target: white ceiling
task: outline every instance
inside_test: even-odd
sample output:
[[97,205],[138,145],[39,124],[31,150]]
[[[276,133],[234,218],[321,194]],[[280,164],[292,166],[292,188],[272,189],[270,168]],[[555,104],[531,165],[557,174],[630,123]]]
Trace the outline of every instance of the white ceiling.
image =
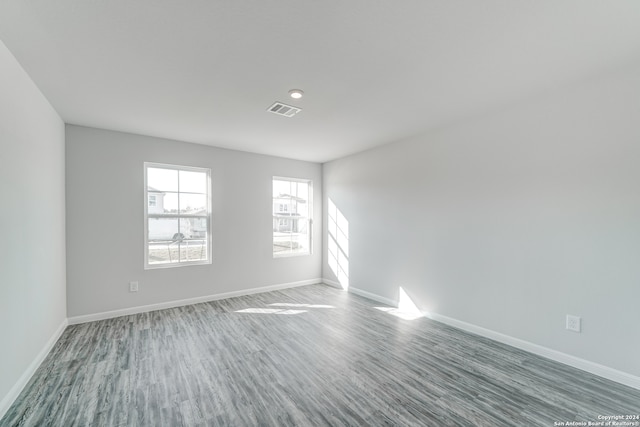
[[[450,123],[631,61],[640,56],[640,0],[190,0],[0,0],[0,37],[67,123],[131,132],[241,150],[318,162],[330,160]],[[302,107],[303,111],[291,119],[265,112],[275,100]],[[295,102],[286,95],[290,88],[304,89],[305,97]]]

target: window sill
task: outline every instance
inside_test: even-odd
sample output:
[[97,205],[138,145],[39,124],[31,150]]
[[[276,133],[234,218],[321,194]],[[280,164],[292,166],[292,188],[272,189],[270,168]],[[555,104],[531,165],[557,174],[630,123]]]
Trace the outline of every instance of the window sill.
[[295,253],[277,254],[273,254],[273,258],[275,259],[280,258],[285,258],[298,257],[307,256],[311,255],[311,252],[308,252],[304,253]]
[[163,269],[172,268],[191,266],[206,265],[211,265],[213,260],[208,260],[206,261],[200,261],[186,262],[174,263],[152,264],[145,265],[144,269],[147,270]]

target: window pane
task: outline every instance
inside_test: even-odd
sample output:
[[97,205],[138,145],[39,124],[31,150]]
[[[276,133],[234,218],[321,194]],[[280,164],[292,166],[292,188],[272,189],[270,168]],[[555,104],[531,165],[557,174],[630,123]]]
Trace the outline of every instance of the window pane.
[[163,202],[163,193],[148,191],[148,213],[153,214],[158,214],[163,213],[164,210],[162,202]]
[[297,183],[293,183],[294,187],[294,191],[293,195],[301,199],[306,203],[308,200],[309,192],[308,190],[309,184],[304,182],[299,182]]
[[180,202],[180,214],[201,215],[207,215],[207,199],[206,195],[196,194],[180,194],[179,198]]
[[180,236],[178,219],[170,218],[148,218],[148,258],[149,264],[159,264],[175,262],[179,262],[179,244]]
[[290,194],[291,192],[291,181],[273,180],[273,197],[275,197],[282,194]]
[[172,240],[177,233],[179,233],[179,224],[177,218],[149,218],[148,223],[148,235],[149,241],[161,241]]
[[206,194],[207,192],[207,174],[203,172],[185,171],[179,171],[180,186],[179,191],[182,192],[186,192]]
[[273,240],[273,250],[274,254],[279,254],[290,253],[292,249],[293,244],[292,243],[289,235],[285,233],[274,233]]
[[164,208],[158,213],[169,214],[178,214],[178,199],[179,201],[178,193],[162,193],[162,197],[160,199],[159,203]]
[[178,170],[149,167],[147,169],[147,186],[149,190],[170,191],[178,191]]
[[308,221],[305,219],[290,219],[286,221],[286,226],[281,228],[282,231],[278,233],[274,233],[274,253],[277,249],[279,252],[288,251],[292,254],[301,254],[308,253],[309,251]]
[[180,229],[180,233],[187,239],[206,239],[208,234],[207,231],[207,224],[208,222],[206,218],[184,218],[184,217],[179,220]]
[[207,260],[207,243],[206,239],[184,239],[180,244],[180,261],[183,262],[196,261]]
[[309,216],[309,204],[307,200],[307,195],[304,196],[306,197],[299,197],[296,199],[292,200],[293,206],[293,212],[297,213],[300,216],[305,217]]
[[154,264],[204,260],[208,259],[207,222],[206,218],[151,218],[148,220],[149,252],[149,263]]

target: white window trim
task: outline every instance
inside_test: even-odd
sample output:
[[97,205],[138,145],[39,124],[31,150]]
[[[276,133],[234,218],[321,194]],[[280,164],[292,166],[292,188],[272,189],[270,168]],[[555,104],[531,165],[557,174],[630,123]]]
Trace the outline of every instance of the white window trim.
[[[300,253],[273,253],[273,258],[284,258],[306,256],[313,255],[313,181],[310,179],[305,179],[277,176],[272,176],[272,201],[271,206],[273,206],[273,181],[276,180],[289,181],[294,182],[307,183],[309,187],[308,212],[307,221],[308,219],[309,241],[309,248],[308,252]],[[273,231],[272,233],[271,240],[273,246]],[[272,218],[273,216],[273,210],[272,212]]]
[[[144,162],[143,168],[144,172],[144,244],[144,269],[147,270],[155,269],[172,268],[196,265],[208,265],[212,264],[213,255],[212,248],[212,213],[211,178],[211,169],[207,168],[148,162]],[[205,218],[207,222],[207,260],[188,261],[172,263],[154,264],[149,264],[148,233],[148,222],[149,218],[148,205],[148,183],[147,174],[148,168],[159,168],[176,170],[180,171],[203,172],[207,174],[207,216],[179,215],[181,214],[169,215],[156,215],[152,214],[151,217],[172,217],[179,218],[183,217],[192,218]]]

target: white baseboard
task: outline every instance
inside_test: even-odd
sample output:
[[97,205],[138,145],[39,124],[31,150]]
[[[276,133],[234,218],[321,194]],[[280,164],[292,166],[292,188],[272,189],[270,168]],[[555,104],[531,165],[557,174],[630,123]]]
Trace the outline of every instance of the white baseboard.
[[343,290],[343,288],[339,282],[328,279],[322,279],[322,283],[335,288]]
[[349,286],[348,291],[357,295],[388,305],[392,306],[397,307],[398,303],[396,300],[389,299],[360,289]]
[[116,310],[78,316],[70,317],[68,321],[70,325],[102,320],[135,314],[165,309],[229,298],[267,292],[284,289],[314,284],[321,283],[323,279],[310,279],[301,281],[267,286],[204,296],[178,300],[169,301],[161,303],[139,306]]
[[555,350],[478,326],[445,316],[433,313],[429,313],[424,316],[440,322],[511,346],[573,367],[636,389],[640,390],[640,377],[635,376],[612,368]]
[[68,325],[68,320],[64,319],[42,349],[33,360],[18,380],[6,395],[2,399],[0,402],[0,419],[5,415],[8,410],[27,384],[35,372],[44,360],[58,340]]
[[[497,341],[528,352],[593,374],[630,387],[640,390],[640,377],[583,359],[555,350],[478,326],[452,318],[434,313],[426,313],[425,311],[424,316],[465,331]],[[392,300],[357,288],[349,287],[348,291],[366,298],[392,306],[397,306],[397,302]]]

